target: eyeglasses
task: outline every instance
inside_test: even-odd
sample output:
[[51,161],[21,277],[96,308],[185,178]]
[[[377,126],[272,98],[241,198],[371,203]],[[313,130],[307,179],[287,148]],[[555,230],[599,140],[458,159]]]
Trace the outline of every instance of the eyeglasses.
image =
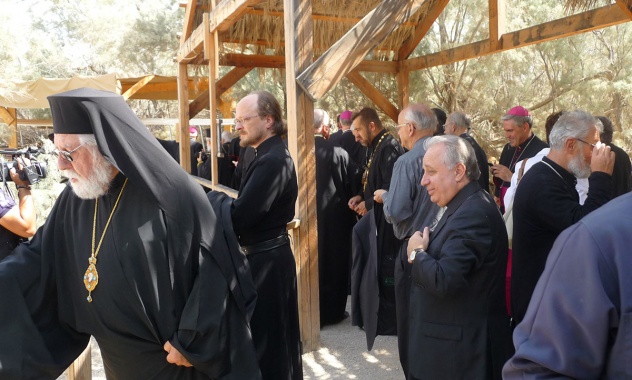
[[596,144],[590,143],[578,138],[575,138],[579,141],[589,145],[593,148],[597,147],[596,146]]
[[406,123],[401,123],[396,126],[396,130],[399,131],[401,127],[408,125],[411,125],[416,131],[416,128],[414,124],[410,122],[404,122]]
[[58,149],[54,149],[51,153],[57,157],[61,157],[69,162],[73,162],[73,158],[72,158],[71,154],[77,150],[85,144],[80,144],[80,145],[70,151],[62,151]]
[[234,121],[236,127],[239,123],[239,125],[243,125],[248,121],[256,117],[260,117],[260,115],[253,115],[255,116],[251,116],[242,118],[235,118]]

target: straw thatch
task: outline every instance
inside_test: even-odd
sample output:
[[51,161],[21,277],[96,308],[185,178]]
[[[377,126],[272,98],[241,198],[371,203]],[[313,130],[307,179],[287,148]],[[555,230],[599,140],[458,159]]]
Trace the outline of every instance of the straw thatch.
[[[284,33],[283,0],[265,0],[253,6],[227,31],[219,35],[221,49],[220,54],[231,53],[241,53],[279,55],[284,55]],[[369,12],[383,1],[380,0],[312,0],[314,57],[318,57],[336,42]],[[408,38],[413,34],[418,23],[425,15],[436,0],[429,0],[419,11],[415,13],[376,48],[369,59],[390,61],[397,59],[397,51]],[[198,8],[199,18],[196,14],[196,23],[201,22],[201,13],[210,11],[210,0],[203,0]]]
[[[593,8],[600,6],[603,6],[611,4],[611,0],[566,0],[566,9],[572,12],[585,10]],[[625,3],[628,7],[628,8],[632,7],[632,0],[617,0],[618,2]]]

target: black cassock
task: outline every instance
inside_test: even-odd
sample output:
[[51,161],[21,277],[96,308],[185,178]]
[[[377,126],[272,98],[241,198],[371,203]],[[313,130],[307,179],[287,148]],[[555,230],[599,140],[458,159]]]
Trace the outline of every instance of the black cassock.
[[[263,379],[270,380],[298,380],[303,378],[298,310],[296,265],[290,245],[285,244],[268,250],[251,253],[247,258],[257,290],[257,302],[251,321],[253,340],[256,348]],[[294,218],[298,187],[296,173],[292,159],[280,136],[272,136],[263,142],[255,149],[249,148],[254,154],[254,159],[247,163],[238,196],[233,202],[231,214],[234,230],[242,246],[251,246],[277,238],[287,233],[287,224]],[[239,160],[249,161],[242,155]],[[214,195],[210,191],[209,198]]]
[[[352,299],[368,299],[373,296],[378,306],[377,314],[363,315],[361,319],[364,324],[369,349],[371,349],[375,335],[396,335],[396,324],[394,278],[395,259],[398,254],[400,243],[394,234],[392,225],[387,222],[385,218],[382,204],[373,202],[374,191],[378,189],[389,189],[394,164],[398,157],[405,152],[397,140],[385,130],[373,139],[367,155],[372,158],[371,165],[368,170],[367,182],[363,192],[363,196],[367,210],[373,210],[373,216],[376,229],[376,263],[369,263],[376,266],[376,271],[369,276],[363,279],[364,285],[357,289],[361,292],[367,292],[371,289],[380,289],[374,294],[368,294],[352,295]],[[359,261],[355,257],[352,272],[352,283],[360,281],[353,277],[363,276],[365,269],[360,265],[356,265]],[[369,281],[377,282],[377,286],[369,284]],[[368,234],[365,239],[369,239]]]
[[320,136],[315,136],[318,236],[320,320],[321,325],[335,323],[344,318],[349,283],[351,248],[351,234],[355,219],[354,214],[347,205],[348,199],[352,197],[352,175],[355,171],[351,165],[348,154],[342,148],[333,146],[329,141]]
[[[0,379],[56,379],[85,348],[91,335],[95,336],[101,350],[106,376],[110,379],[241,379],[260,378],[248,321],[253,312],[256,296],[247,263],[235,243],[231,244],[199,185],[164,151],[120,95],[91,89],[78,89],[50,97],[55,133],[83,133],[86,128],[93,131],[100,153],[120,171],[106,194],[98,198],[98,212],[93,199],[79,199],[69,186],[60,195],[46,221],[29,243],[22,244],[0,264]],[[95,263],[100,278],[89,303],[84,281],[93,239],[98,244],[110,214],[112,218]],[[186,368],[167,363],[163,346],[167,340],[194,366]],[[120,201],[114,213],[112,209],[120,193]]]

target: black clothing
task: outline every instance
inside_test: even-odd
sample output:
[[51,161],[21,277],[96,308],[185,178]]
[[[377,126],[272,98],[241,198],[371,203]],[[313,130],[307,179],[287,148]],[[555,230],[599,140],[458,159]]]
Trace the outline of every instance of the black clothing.
[[239,152],[238,159],[233,176],[233,188],[237,190],[240,189],[242,179],[248,169],[250,163],[254,160],[255,156],[255,151],[253,147],[248,146],[246,147],[241,147]]
[[360,143],[355,141],[355,136],[351,130],[347,130],[342,132],[342,136],[340,138],[339,145],[334,144],[334,146],[339,146],[344,149],[348,153],[351,160],[353,162],[359,167],[362,168],[365,166],[367,157],[367,148],[363,147]]
[[491,196],[480,188],[477,182],[470,182],[452,198],[437,225],[430,234],[430,242],[425,253],[417,254],[412,265],[411,276],[409,353],[410,379],[501,379],[501,367],[511,355],[511,332],[505,306],[505,274],[507,261],[508,241],[506,229],[501,215]]
[[394,233],[392,225],[386,221],[382,204],[373,202],[373,195],[376,189],[389,189],[393,167],[397,158],[403,154],[404,150],[396,139],[384,129],[373,139],[368,151],[368,157],[373,156],[371,165],[368,169],[367,182],[363,192],[363,197],[367,210],[373,210],[377,232],[377,265],[378,273],[379,305],[377,328],[376,335],[396,335],[396,319],[394,281],[394,267],[400,244]]
[[612,183],[611,176],[603,172],[593,172],[589,178],[589,193],[583,205],[579,204],[579,196],[575,188],[577,180],[575,176],[545,156],[542,161],[535,164],[524,175],[516,191],[513,208],[514,229],[511,280],[511,302],[512,316],[517,324],[523,319],[536,284],[544,268],[550,250],[557,236],[565,229],[580,220],[586,215],[609,201],[612,193]]
[[329,141],[333,146],[337,146],[340,147],[340,140],[342,136],[343,132],[341,129],[339,129],[334,133],[330,134],[328,139],[326,140]]
[[488,159],[486,153],[473,137],[466,133],[464,133],[459,136],[461,137],[470,143],[474,150],[479,168],[481,174],[478,180],[478,182],[482,189],[489,193],[489,172]]
[[[256,287],[258,299],[251,321],[252,334],[263,379],[271,380],[302,379],[301,345],[298,312],[296,266],[290,245],[285,245],[263,252],[249,254],[247,258]],[[297,179],[293,161],[281,137],[272,136],[260,144],[254,151],[256,157],[248,166],[242,179],[238,198],[232,202],[232,223],[241,246],[249,246],[276,238],[286,233],[288,223],[293,219],[298,191]]]
[[[202,144],[198,142],[194,139],[190,139],[190,154],[191,158],[190,162],[191,166],[190,174],[197,176],[199,176],[197,169],[197,159],[199,155],[203,150],[203,148]],[[210,174],[210,169],[209,172]]]
[[[0,377],[4,379],[21,378],[57,378],[84,349],[93,334],[100,347],[107,377],[121,379],[195,379],[214,378],[231,379],[260,378],[248,322],[253,311],[256,295],[246,260],[227,240],[223,226],[218,221],[200,186],[174,162],[131,110],[120,95],[91,89],[79,89],[49,97],[54,127],[76,122],[91,126],[100,153],[120,171],[106,194],[100,197],[95,230],[101,235],[125,180],[128,180],[104,239],[96,265],[100,278],[88,304],[83,279],[90,253],[95,201],[78,198],[69,186],[62,192],[46,221],[30,242],[19,246],[13,254],[0,263],[0,304],[13,306],[0,308],[0,322],[10,334],[0,336]],[[182,367],[166,363],[163,346],[167,339],[194,367]]]
[[235,169],[235,165],[232,163],[232,159],[229,152],[230,150],[230,142],[225,142],[227,143],[222,144],[220,152],[222,156],[218,158],[218,180],[219,184],[229,187],[232,186],[233,181],[233,177]]
[[632,164],[629,155],[621,148],[611,143],[606,144],[611,147],[611,151],[615,153],[615,161],[612,175],[613,187],[613,198],[631,191],[632,189]]
[[[203,147],[200,143],[193,139],[190,140],[191,169],[189,172],[190,174],[198,176],[197,165],[197,158],[199,154],[203,149]],[[157,139],[160,144],[169,154],[177,163],[180,163],[180,156],[179,145],[178,141]]]
[[[0,261],[10,254],[20,242],[28,240],[12,232],[3,226],[0,226]],[[0,218],[3,217],[17,205],[13,198],[12,194],[7,185],[7,182],[3,180],[0,189]]]
[[[517,162],[534,156],[543,149],[549,146],[541,140],[533,133],[532,137],[528,139],[517,148],[511,147],[508,143],[504,146],[498,163],[505,166],[513,173],[515,170],[515,165]],[[504,194],[500,187],[510,187],[510,182],[505,182],[497,177],[492,177],[495,185],[495,196],[500,197],[501,203],[501,212],[505,213],[503,200]]]
[[338,322],[344,318],[346,305],[349,280],[351,256],[351,234],[355,219],[354,214],[349,208],[347,203],[352,196],[350,169],[349,155],[341,148],[335,147],[321,136],[315,136],[316,167],[316,181],[318,236],[320,322],[321,326]]

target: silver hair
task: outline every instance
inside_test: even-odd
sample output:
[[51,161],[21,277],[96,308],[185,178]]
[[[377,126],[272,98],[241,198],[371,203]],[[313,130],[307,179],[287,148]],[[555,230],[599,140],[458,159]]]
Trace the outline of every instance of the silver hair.
[[583,110],[575,110],[573,111],[563,113],[553,127],[549,136],[549,143],[551,148],[558,150],[563,148],[565,141],[570,138],[579,139],[586,139],[592,127],[594,127],[601,133],[603,130],[603,125],[600,120]]
[[322,127],[324,125],[329,125],[330,121],[330,120],[329,116],[327,112],[321,109],[314,109],[314,129],[318,129]]
[[438,122],[435,112],[430,112],[427,114],[411,107],[407,107],[402,114],[402,118],[411,122],[412,122],[417,130],[434,130]]
[[78,137],[80,145],[96,146],[97,144],[94,134],[79,134]]
[[521,126],[525,123],[529,124],[529,128],[532,128],[533,124],[533,121],[531,116],[520,116],[508,114],[505,115],[501,117],[501,121],[513,120],[516,124],[516,125]]
[[232,134],[228,131],[223,131],[221,135],[222,140],[224,140],[226,142],[230,142],[232,139]]
[[448,116],[448,120],[455,123],[456,126],[460,128],[465,128],[469,130],[471,127],[471,121],[469,117],[464,113],[459,111],[454,111]]
[[453,169],[458,163],[462,163],[465,167],[466,171],[466,177],[471,181],[477,181],[481,174],[473,147],[465,139],[452,135],[443,135],[430,138],[425,143],[425,147],[427,151],[431,146],[438,144],[442,144],[446,147],[443,156],[443,164],[449,169]]

